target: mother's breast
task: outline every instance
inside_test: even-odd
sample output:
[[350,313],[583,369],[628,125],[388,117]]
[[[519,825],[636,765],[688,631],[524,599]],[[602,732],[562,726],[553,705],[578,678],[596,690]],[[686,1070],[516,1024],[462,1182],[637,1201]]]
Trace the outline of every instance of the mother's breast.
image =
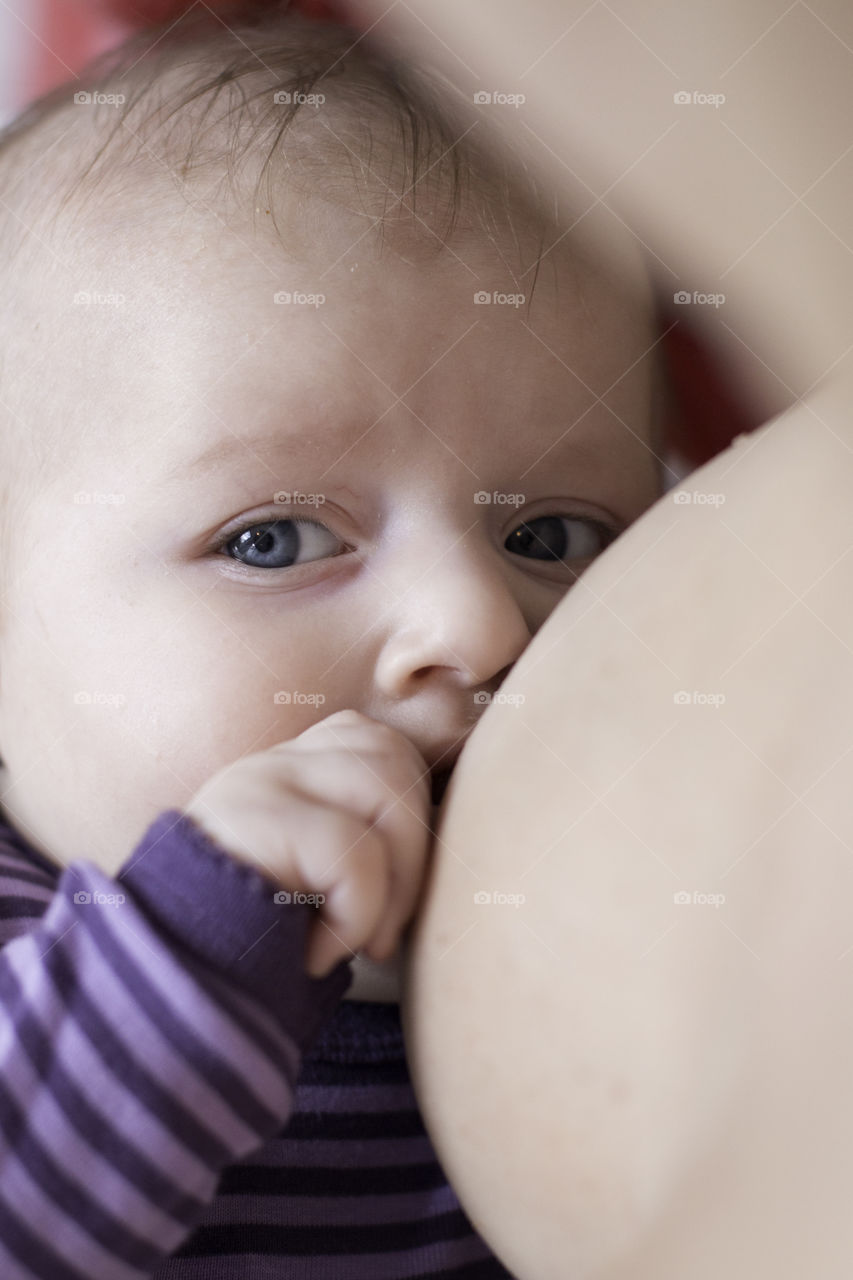
[[804,1275],[824,1243],[797,1206],[835,1200],[853,1113],[837,1064],[851,1061],[853,1026],[837,1009],[853,1009],[853,969],[837,960],[853,943],[853,832],[845,754],[853,749],[853,494],[853,431],[848,424],[851,389],[841,387],[798,409],[734,445],[682,483],[690,502],[666,495],[592,567],[541,629],[500,691],[514,699],[493,704],[469,741],[453,776],[429,884],[406,958],[403,1016],[413,1080],[433,1142],[468,1215],[510,1269],[524,1280],[644,1280],[744,1274],[737,1268],[754,1246],[757,1274]]

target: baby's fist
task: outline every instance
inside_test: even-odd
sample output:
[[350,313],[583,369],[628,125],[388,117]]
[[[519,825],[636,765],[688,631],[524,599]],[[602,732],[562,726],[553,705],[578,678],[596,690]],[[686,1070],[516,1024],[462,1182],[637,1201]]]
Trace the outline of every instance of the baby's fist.
[[414,911],[421,890],[431,836],[429,770],[418,750],[404,734],[350,709],[326,717],[295,738],[239,760],[214,774],[195,794],[184,812],[229,854],[254,864],[285,891],[323,895],[308,937],[304,967],[311,976],[320,977],[358,950],[367,950],[376,962],[391,957]]

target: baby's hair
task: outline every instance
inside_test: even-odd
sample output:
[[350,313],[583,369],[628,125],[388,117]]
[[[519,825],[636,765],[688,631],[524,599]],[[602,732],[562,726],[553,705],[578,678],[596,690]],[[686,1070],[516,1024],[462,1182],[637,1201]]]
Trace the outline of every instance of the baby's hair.
[[[427,75],[365,43],[354,30],[287,12],[287,7],[247,9],[245,0],[231,13],[215,15],[200,5],[169,26],[148,28],[89,65],[74,84],[65,84],[41,98],[0,133],[0,189],[9,222],[20,212],[4,198],[14,186],[14,168],[48,150],[56,195],[43,216],[28,201],[27,218],[2,230],[6,261],[29,230],[51,225],[76,202],[82,213],[112,188],[119,198],[150,178],[150,199],[155,201],[165,179],[189,198],[188,184],[209,175],[225,181],[232,197],[246,199],[238,181],[245,167],[258,170],[249,213],[270,215],[277,232],[274,159],[282,159],[288,172],[288,190],[300,189],[305,171],[312,192],[338,204],[357,191],[363,208],[351,210],[375,221],[380,236],[405,225],[438,254],[461,223],[494,236],[501,222],[511,230],[535,228],[539,248],[529,259],[536,271],[549,230],[564,231],[554,196],[545,196],[523,161],[511,162],[487,143],[461,112],[461,94],[435,71]],[[77,155],[68,163],[61,142],[70,129],[75,144],[90,152],[82,168]],[[442,218],[437,232],[422,215],[418,202],[437,201]]]
[[[619,274],[571,230],[572,214],[557,195],[543,188],[521,154],[485,139],[460,91],[436,71],[422,72],[346,28],[263,5],[253,12],[244,1],[216,15],[199,5],[175,23],[146,29],[89,65],[75,82],[62,85],[34,103],[0,133],[0,267],[7,296],[13,299],[16,276],[23,287],[29,268],[52,269],[60,245],[74,264],[103,253],[104,226],[127,228],[128,238],[145,235],[145,215],[161,213],[176,226],[184,204],[226,219],[232,210],[270,225],[286,248],[296,249],[315,232],[313,196],[347,209],[393,249],[411,255],[443,252],[452,236],[486,235],[507,265],[507,276],[530,305],[541,263],[550,266],[549,249],[560,240],[570,244],[578,294],[592,327],[598,319],[586,296],[590,265],[620,290]],[[36,477],[64,441],[26,430],[25,403],[6,394],[25,360],[29,332],[24,328],[0,339],[0,444],[8,460],[8,438],[15,436],[16,459]],[[0,467],[0,525],[10,519],[12,478],[8,464]],[[280,192],[298,203],[283,228],[277,217]],[[624,306],[645,310],[649,299],[632,297],[626,285]],[[504,251],[510,243],[519,255],[514,265]]]

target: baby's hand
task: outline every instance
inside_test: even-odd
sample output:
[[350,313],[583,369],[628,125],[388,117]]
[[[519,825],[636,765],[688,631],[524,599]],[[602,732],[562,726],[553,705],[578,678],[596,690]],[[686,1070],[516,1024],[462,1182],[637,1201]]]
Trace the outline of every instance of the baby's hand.
[[342,710],[316,723],[295,738],[243,758],[212,775],[183,811],[226,852],[253,864],[286,890],[326,895],[308,937],[304,966],[311,977],[323,977],[342,959],[363,948],[377,962],[391,957],[416,905],[424,875],[430,839],[430,770],[416,747],[402,733],[352,710]]

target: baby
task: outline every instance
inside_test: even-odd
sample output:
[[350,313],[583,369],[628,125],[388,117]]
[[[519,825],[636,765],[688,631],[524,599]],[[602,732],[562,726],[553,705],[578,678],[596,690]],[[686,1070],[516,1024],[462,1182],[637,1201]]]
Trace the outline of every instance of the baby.
[[407,1071],[399,1017],[399,954],[435,853],[433,830],[449,768],[514,662],[584,568],[661,495],[656,330],[649,303],[568,236],[565,213],[492,153],[441,81],[402,70],[342,29],[279,13],[239,23],[190,19],[135,39],[84,78],[39,102],[0,137],[0,180],[5,310],[0,358],[3,573],[0,639],[3,918],[0,924],[0,1275],[5,1279],[357,1277],[507,1276],[450,1189],[423,1128]]

